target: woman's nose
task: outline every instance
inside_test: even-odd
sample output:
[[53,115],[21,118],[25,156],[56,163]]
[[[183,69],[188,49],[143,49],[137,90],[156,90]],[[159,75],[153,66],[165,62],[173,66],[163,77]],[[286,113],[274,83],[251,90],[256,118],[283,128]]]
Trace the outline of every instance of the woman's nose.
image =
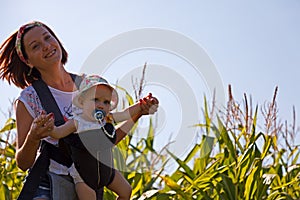
[[48,42],[44,42],[43,45],[43,51],[45,51],[49,49],[50,45]]

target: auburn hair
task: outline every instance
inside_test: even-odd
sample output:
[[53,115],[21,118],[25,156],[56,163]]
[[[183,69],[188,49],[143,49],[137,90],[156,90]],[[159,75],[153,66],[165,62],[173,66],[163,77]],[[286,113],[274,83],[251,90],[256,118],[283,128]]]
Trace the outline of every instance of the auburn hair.
[[[35,68],[33,68],[31,73],[28,75],[30,68],[27,64],[21,61],[16,51],[15,44],[18,31],[16,31],[8,38],[4,41],[0,47],[0,79],[6,79],[10,85],[12,82],[16,86],[23,89],[29,85],[35,80],[41,77],[40,72]],[[43,25],[49,32],[58,42],[62,50],[62,61],[61,59],[62,65],[66,63],[68,58],[68,54],[64,47],[55,34],[47,25],[43,24]],[[22,48],[22,52],[25,59],[29,58],[26,53],[24,48],[23,41],[24,36],[29,30],[35,26],[25,29],[21,39]]]

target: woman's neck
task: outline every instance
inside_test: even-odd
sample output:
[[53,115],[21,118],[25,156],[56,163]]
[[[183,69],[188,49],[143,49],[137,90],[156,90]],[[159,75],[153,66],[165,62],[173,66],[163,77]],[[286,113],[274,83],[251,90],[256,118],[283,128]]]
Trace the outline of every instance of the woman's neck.
[[42,78],[45,83],[49,86],[56,89],[67,92],[70,92],[76,90],[74,84],[74,83],[70,75],[64,68],[65,67],[62,67],[58,70],[53,71],[43,74],[42,73]]

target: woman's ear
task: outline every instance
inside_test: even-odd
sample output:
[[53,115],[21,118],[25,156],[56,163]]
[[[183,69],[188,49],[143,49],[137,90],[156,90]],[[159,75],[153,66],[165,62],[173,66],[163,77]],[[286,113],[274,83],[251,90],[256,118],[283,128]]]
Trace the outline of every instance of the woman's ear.
[[31,69],[34,67],[27,58],[26,63]]

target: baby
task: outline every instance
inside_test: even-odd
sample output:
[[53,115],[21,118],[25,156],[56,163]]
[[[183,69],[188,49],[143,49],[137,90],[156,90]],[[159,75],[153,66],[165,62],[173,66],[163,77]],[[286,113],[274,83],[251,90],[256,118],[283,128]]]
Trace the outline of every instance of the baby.
[[[73,178],[78,198],[81,200],[85,199],[89,200],[96,199],[96,189],[105,186],[117,194],[119,200],[129,200],[131,195],[131,186],[118,170],[113,168],[112,148],[125,137],[139,118],[143,115],[156,112],[158,101],[151,93],[146,97],[140,100],[140,112],[134,115],[129,119],[124,121],[121,125],[116,128],[112,125],[113,120],[110,111],[117,107],[118,97],[116,90],[102,77],[95,75],[89,75],[84,78],[79,88],[79,91],[73,99],[73,104],[81,109],[81,113],[76,115],[61,126],[55,127],[54,124],[53,114],[43,115],[35,120],[48,120],[48,123],[53,123],[53,128],[49,130],[49,135],[54,138],[58,139],[71,137],[70,143],[71,155],[74,163],[69,169],[70,174]],[[151,109],[155,110],[154,112]]]

